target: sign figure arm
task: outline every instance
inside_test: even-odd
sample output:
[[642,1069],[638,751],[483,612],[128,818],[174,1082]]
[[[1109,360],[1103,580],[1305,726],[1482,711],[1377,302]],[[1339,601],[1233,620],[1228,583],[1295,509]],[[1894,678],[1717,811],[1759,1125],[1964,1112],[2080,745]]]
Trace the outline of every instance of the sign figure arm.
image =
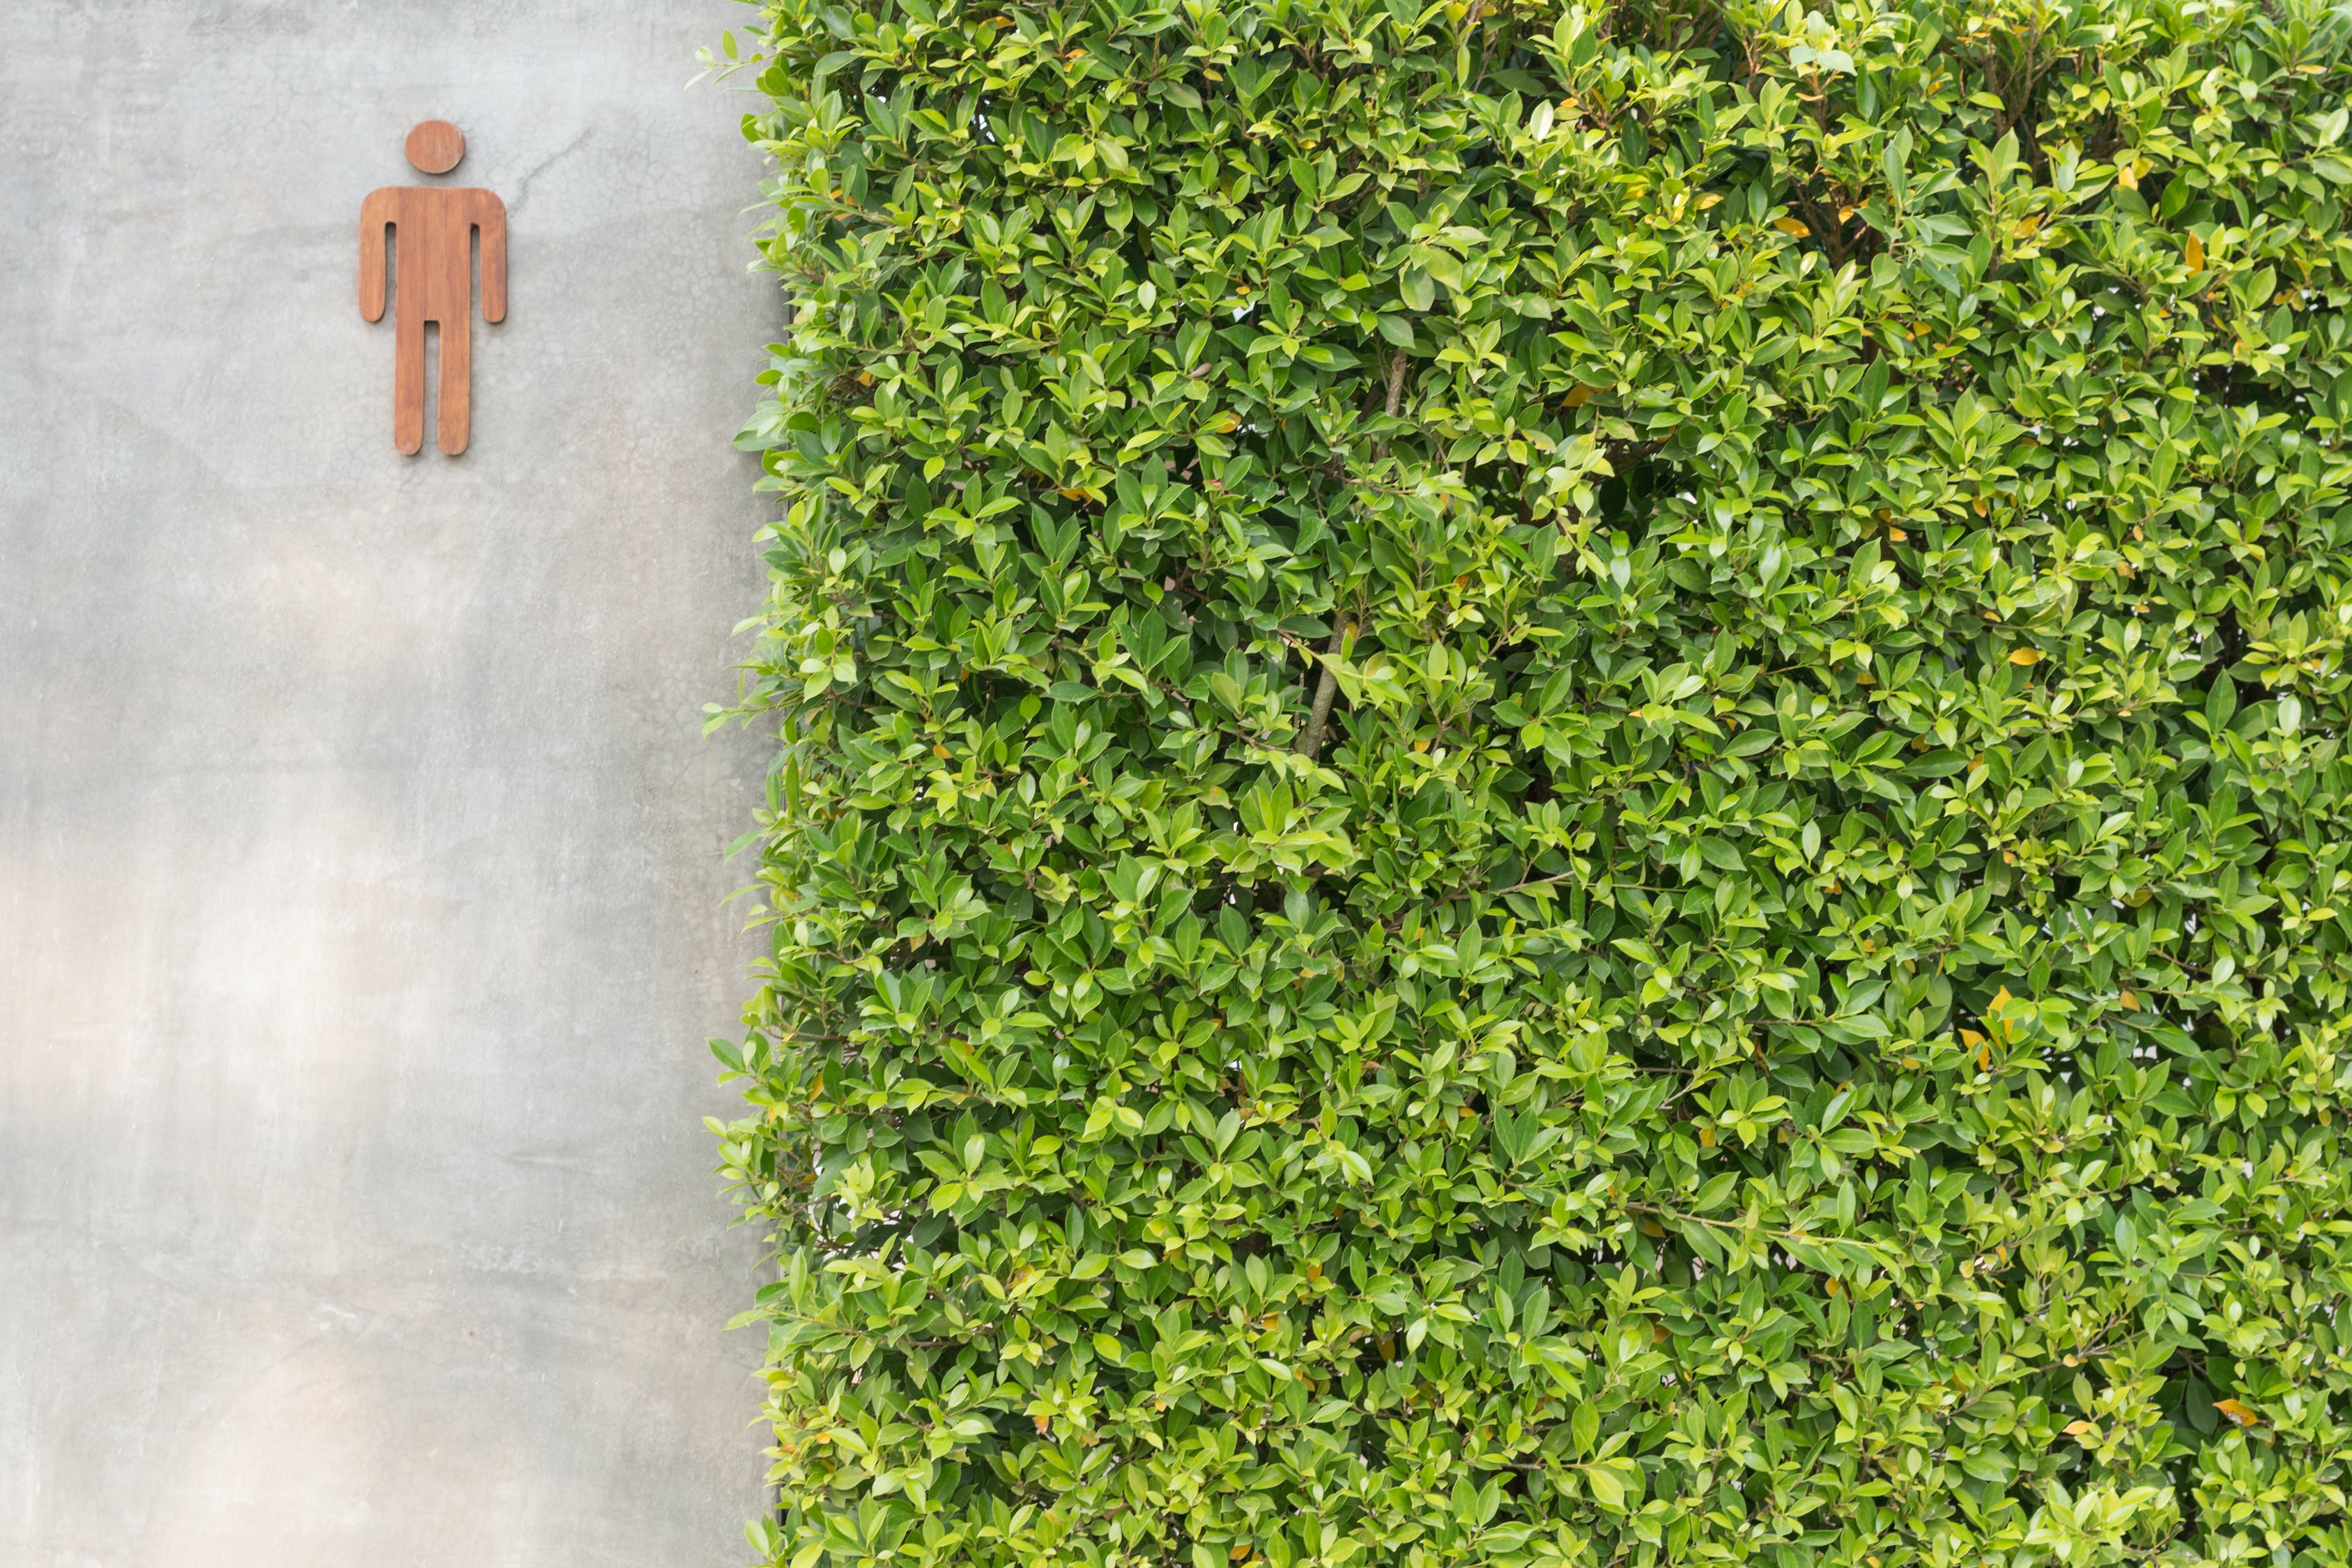
[[476,192],[474,221],[480,233],[481,307],[484,321],[493,323],[503,321],[508,308],[506,209],[499,196],[486,190]]
[[372,322],[382,320],[386,305],[387,229],[394,222],[394,200],[390,190],[379,190],[370,195],[363,202],[360,223],[359,307],[363,319]]

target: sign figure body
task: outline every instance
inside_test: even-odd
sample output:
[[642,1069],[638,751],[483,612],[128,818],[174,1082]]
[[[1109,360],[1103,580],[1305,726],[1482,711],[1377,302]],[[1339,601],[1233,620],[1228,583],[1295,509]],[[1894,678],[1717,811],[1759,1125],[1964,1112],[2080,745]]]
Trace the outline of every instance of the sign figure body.
[[[396,236],[394,435],[398,450],[414,455],[423,446],[426,322],[439,327],[438,445],[446,455],[464,452],[469,437],[473,236],[480,232],[481,313],[488,323],[503,321],[507,308],[505,206],[498,195],[479,188],[405,186],[379,188],[365,198],[361,214],[360,309],[365,321],[381,321],[386,305],[387,227]],[[406,144],[409,159],[424,173],[437,174],[453,168],[464,153],[463,138],[445,121],[425,121],[413,131]]]

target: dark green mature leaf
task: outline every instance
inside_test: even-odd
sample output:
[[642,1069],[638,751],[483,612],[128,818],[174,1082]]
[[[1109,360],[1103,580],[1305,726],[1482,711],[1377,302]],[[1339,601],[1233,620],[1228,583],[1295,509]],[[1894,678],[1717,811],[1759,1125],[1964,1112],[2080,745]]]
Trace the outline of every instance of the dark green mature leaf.
[[751,1534],[777,1564],[1853,1563],[2344,1563],[2351,1178],[2341,1145],[2351,887],[2345,642],[2352,625],[2345,15],[2301,1],[1793,6],[1098,0],[1067,8],[770,0],[752,51],[775,216],[764,247],[795,311],[747,429],[782,507],[740,715],[780,737],[758,844],[772,956],[730,1069],[753,1110],[721,1133],[724,1167],[774,1236],[779,1278],[761,1290],[782,1513]]

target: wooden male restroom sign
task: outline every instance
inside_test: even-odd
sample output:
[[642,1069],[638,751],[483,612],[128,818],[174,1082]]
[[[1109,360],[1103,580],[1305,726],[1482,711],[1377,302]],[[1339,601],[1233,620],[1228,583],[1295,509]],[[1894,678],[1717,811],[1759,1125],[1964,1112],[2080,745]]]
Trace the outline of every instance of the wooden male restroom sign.
[[[381,321],[386,305],[387,228],[396,244],[394,435],[398,450],[413,455],[423,447],[426,322],[439,327],[437,427],[440,448],[450,456],[465,451],[469,437],[473,236],[480,232],[481,313],[488,323],[502,321],[507,309],[505,207],[499,197],[486,189],[441,186],[405,186],[377,189],[364,199],[361,215],[360,307],[365,321]],[[406,156],[423,174],[438,176],[456,167],[465,154],[465,140],[454,124],[428,120],[415,126],[406,140]]]

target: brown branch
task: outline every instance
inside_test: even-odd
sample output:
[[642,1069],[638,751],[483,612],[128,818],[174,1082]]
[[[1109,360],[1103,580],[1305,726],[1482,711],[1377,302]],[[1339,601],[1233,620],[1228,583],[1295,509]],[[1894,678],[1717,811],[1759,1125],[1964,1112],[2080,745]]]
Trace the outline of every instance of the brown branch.
[[1312,761],[1318,757],[1337,689],[1336,661],[1341,652],[1349,624],[1346,617],[1339,613],[1335,604],[1334,626],[1326,651],[1327,658],[1314,696],[1308,719],[1294,746],[1297,753]]
[[[1335,596],[1333,629],[1326,651],[1326,660],[1311,704],[1308,719],[1295,745],[1296,752],[1312,761],[1318,756],[1336,695],[1338,683],[1335,661],[1342,652],[1350,622],[1339,609]],[[1399,346],[1389,359],[1383,416],[1394,418],[1401,405],[1410,357],[1405,349]]]

